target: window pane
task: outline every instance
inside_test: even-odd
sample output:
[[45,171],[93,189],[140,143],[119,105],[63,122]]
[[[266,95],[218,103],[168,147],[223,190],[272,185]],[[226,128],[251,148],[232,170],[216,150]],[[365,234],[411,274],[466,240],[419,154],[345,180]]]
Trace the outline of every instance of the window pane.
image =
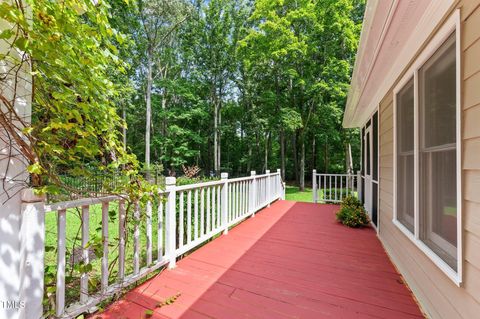
[[456,257],[457,237],[457,208],[456,185],[457,181],[456,168],[456,70],[455,37],[452,35],[432,57],[419,71],[420,130],[421,134],[420,157],[420,239],[456,271],[457,265]]
[[439,146],[456,142],[456,78],[455,47],[455,39],[453,34],[447,41],[435,54],[420,70],[420,104],[422,105],[423,119],[423,130],[429,133],[424,135],[424,147],[427,148]]
[[[365,154],[365,128],[362,128],[361,139],[362,137],[362,159],[364,158]],[[361,173],[363,177],[365,173],[364,161],[362,161]]]
[[373,180],[378,181],[378,112],[376,112],[373,117],[373,126],[372,124],[373,130],[373,160],[372,158],[373,164],[372,170],[373,172]]
[[371,213],[372,217],[372,221],[376,227],[377,225],[378,227],[378,184],[376,183],[372,183],[372,211]]
[[397,180],[397,219],[414,234],[414,83],[412,78],[396,96],[397,118]]
[[366,151],[365,155],[366,169],[366,175],[370,176],[371,174],[371,162],[370,142],[370,132],[367,132],[365,136]]

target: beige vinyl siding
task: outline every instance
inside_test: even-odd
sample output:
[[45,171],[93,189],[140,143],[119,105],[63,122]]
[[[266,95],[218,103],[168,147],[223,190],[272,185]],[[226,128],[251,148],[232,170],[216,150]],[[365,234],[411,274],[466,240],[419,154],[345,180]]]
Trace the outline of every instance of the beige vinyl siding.
[[380,220],[379,235],[387,251],[419,301],[423,309],[429,317],[450,319],[459,318],[480,318],[480,0],[465,0],[458,3],[457,8],[461,8],[462,64],[462,142],[463,206],[464,240],[463,245],[464,271],[462,287],[458,287],[419,249],[392,223],[393,215],[393,146],[393,88],[384,98],[379,106],[380,160]]

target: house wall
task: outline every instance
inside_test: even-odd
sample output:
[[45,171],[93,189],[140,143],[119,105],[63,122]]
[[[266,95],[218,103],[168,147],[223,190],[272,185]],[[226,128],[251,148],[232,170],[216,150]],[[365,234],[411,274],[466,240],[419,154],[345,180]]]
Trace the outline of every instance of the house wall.
[[[0,318],[16,319],[21,317],[20,294],[21,272],[20,268],[21,256],[21,243],[20,232],[22,219],[21,210],[21,200],[20,191],[24,185],[14,181],[27,179],[26,165],[13,144],[4,142],[9,140],[8,133],[0,126],[0,176],[1,180],[0,185],[0,299]],[[27,67],[18,74],[23,79],[15,83],[14,78],[10,71],[10,66],[0,61],[0,73],[5,74],[10,73],[0,81],[0,93],[9,100],[13,100],[17,112],[23,117],[26,122],[30,121],[31,105],[31,82]],[[0,39],[0,54],[12,54],[19,58],[19,52],[9,50],[10,46],[5,39]],[[13,27],[0,18],[0,30],[5,30]],[[13,99],[13,90],[15,86],[17,97]],[[5,111],[3,103],[0,103],[0,108]],[[4,154],[11,154],[8,160]]]
[[480,318],[480,0],[462,0],[452,10],[459,8],[461,13],[462,81],[462,131],[463,217],[463,244],[464,270],[462,287],[458,287],[421,251],[392,223],[393,215],[393,94],[393,87],[381,102],[379,107],[380,121],[380,152],[380,219],[379,236],[389,254],[415,295],[427,315],[432,318]]

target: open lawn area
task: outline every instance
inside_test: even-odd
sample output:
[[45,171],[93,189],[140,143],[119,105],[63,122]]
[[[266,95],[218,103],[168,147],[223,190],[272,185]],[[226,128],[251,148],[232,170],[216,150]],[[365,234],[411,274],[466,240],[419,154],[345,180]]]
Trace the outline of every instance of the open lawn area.
[[288,185],[286,187],[286,200],[296,201],[303,202],[313,202],[313,193],[311,188],[305,188],[305,191],[301,192],[298,186],[294,186]]

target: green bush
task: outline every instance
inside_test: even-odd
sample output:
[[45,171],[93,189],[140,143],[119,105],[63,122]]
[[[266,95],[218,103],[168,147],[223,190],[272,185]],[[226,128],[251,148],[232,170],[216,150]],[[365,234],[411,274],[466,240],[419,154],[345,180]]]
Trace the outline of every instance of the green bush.
[[363,208],[363,206],[359,199],[357,197],[350,195],[345,197],[344,197],[341,204],[342,207],[357,208]]
[[356,197],[352,196],[346,196],[342,202],[340,209],[336,215],[337,220],[343,224],[349,227],[355,228],[367,226],[369,223],[369,219],[365,209],[361,203]]

